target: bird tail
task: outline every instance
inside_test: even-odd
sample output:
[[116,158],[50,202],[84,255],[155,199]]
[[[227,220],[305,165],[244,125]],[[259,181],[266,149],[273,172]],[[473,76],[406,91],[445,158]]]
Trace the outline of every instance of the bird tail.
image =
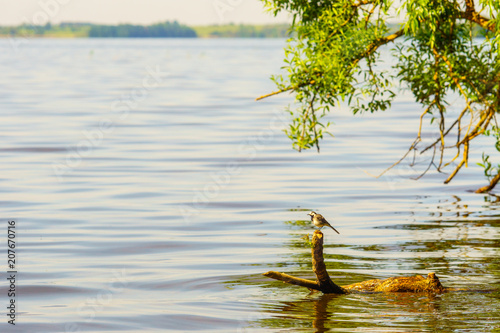
[[329,225],[337,234],[340,234],[333,226]]

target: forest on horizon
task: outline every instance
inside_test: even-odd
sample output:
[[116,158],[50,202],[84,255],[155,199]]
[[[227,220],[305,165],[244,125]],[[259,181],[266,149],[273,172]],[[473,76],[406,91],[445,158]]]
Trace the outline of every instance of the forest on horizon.
[[24,24],[16,26],[0,26],[0,37],[38,37],[61,38],[285,38],[289,37],[289,24],[283,24],[257,25],[239,24],[232,24],[201,26],[196,26],[192,27],[178,23],[177,21],[167,21],[165,22],[148,25],[121,24],[115,25],[106,25],[87,23],[72,23],[48,24],[39,26]]

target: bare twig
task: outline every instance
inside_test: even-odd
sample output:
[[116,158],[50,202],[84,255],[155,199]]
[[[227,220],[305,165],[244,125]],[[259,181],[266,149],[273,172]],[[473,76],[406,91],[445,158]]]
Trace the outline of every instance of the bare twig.
[[[452,124],[444,134],[444,136],[447,136],[449,132],[453,129],[455,125],[460,122],[460,120],[463,116],[465,113],[467,109],[467,107],[466,107],[459,116]],[[440,136],[435,142],[428,146],[420,152],[422,154],[428,150],[429,149],[433,147],[442,140]]]
[[[417,177],[412,179],[417,180],[423,177],[430,169],[433,164],[434,166],[434,160],[436,152],[436,147],[434,147],[434,150],[432,158],[426,170],[421,174]],[[437,166],[436,167],[437,169]]]
[[450,176],[446,179],[444,183],[447,184],[453,179],[461,168],[467,163],[468,157],[469,142],[467,140],[464,144],[464,149],[463,158],[459,164],[457,166]]
[[416,138],[406,153],[397,161],[390,166],[377,176],[374,178],[379,178],[394,167],[402,162],[408,155],[413,149],[415,149],[417,143],[420,141],[419,138]]
[[287,87],[287,88],[276,91],[256,98],[256,101],[258,101],[272,96],[280,94],[284,92],[290,91],[295,89],[292,87]]
[[365,28],[367,27],[369,20],[371,16],[374,12],[375,9],[377,5],[375,2],[372,7],[366,17],[365,24]]

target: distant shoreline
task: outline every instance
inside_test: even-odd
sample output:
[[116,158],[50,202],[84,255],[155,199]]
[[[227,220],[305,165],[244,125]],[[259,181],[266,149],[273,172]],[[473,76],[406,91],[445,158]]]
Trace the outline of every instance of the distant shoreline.
[[4,35],[0,35],[0,39],[8,39],[10,38],[14,39],[18,38],[35,39],[156,39],[160,40],[161,39],[230,39],[234,38],[241,39],[278,39],[289,38],[287,37],[237,37],[239,36],[233,37],[223,37],[225,36],[219,37],[196,37],[192,38],[188,37],[90,37],[82,36],[84,37],[64,36],[40,36],[36,35],[28,36]]
[[112,25],[102,25],[86,23],[63,23],[55,25],[49,24],[42,26],[37,26],[23,25],[12,27],[0,27],[0,38],[286,38],[290,36],[290,25],[286,24],[253,25],[239,24],[232,24],[201,26],[194,26],[192,27],[180,24],[176,21],[172,22],[167,22],[169,21],[146,26],[126,24]]

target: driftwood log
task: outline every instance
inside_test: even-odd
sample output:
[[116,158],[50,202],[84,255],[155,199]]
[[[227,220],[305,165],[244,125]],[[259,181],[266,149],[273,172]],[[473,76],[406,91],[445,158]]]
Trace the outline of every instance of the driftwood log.
[[352,292],[425,292],[440,293],[455,289],[443,287],[438,278],[434,273],[429,273],[427,277],[420,276],[420,275],[408,277],[393,277],[382,280],[378,279],[374,279],[341,287],[335,284],[330,278],[325,265],[323,257],[323,234],[320,230],[316,230],[313,235],[312,242],[312,262],[313,270],[317,277],[316,281],[299,278],[287,274],[271,271],[263,274],[264,276],[279,280],[288,283],[320,291],[326,294],[344,294]]

